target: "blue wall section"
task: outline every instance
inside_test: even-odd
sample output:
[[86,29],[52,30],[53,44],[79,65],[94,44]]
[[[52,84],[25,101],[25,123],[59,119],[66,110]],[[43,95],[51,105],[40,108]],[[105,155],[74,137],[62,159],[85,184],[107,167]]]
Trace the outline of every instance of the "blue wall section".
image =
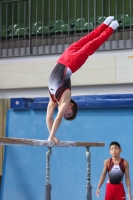
[[[105,142],[105,147],[90,148],[91,154],[91,184],[93,188],[92,192],[93,194],[93,200],[97,199],[95,195],[96,188],[102,171],[104,160],[109,157],[109,145],[111,141],[119,141],[123,150],[121,156],[128,160],[130,164],[130,169],[131,181],[133,184],[133,153],[132,149],[133,143],[132,135],[133,127],[133,108],[113,108],[91,109],[85,108],[87,109],[79,109],[77,118],[72,122],[63,120],[63,121],[57,133],[57,137],[61,140],[66,141],[80,141]],[[7,146],[5,148],[3,172],[2,187],[2,195],[1,200],[44,200],[45,174],[46,167],[45,156],[47,149],[46,147],[37,147],[15,146]],[[52,185],[52,200],[81,200],[86,199],[86,149],[81,147],[75,147],[63,148],[53,148],[51,158],[51,176],[50,181]],[[7,116],[7,123],[6,136],[11,137],[42,139],[47,139],[48,133],[45,122],[46,110],[32,110],[9,110]],[[100,199],[104,200],[105,182],[101,189]]]

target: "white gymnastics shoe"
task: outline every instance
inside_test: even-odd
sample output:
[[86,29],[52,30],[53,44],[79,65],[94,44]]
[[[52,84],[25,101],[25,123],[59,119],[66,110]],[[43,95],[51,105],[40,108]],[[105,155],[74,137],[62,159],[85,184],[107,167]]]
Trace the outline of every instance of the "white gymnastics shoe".
[[107,17],[103,23],[107,25],[109,25],[112,21],[114,18],[114,16],[111,16]]
[[117,20],[116,20],[112,21],[112,23],[110,25],[110,26],[114,31],[118,26],[119,28],[119,24]]

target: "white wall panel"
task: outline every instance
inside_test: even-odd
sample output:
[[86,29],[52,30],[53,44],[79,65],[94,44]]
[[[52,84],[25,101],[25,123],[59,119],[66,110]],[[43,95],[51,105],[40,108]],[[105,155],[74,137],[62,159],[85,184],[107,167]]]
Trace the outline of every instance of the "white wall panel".
[[74,74],[72,78],[72,81],[73,85],[89,85],[114,84],[116,80],[116,67],[115,62],[116,58],[114,57],[100,57],[102,58],[96,57],[90,57],[87,61],[82,68],[82,70],[76,71],[78,72]]
[[117,66],[116,70],[116,74],[117,78],[116,83],[132,83],[133,81],[133,56],[124,56],[119,59],[117,57],[116,62],[116,66]]
[[[80,70],[72,75],[72,86],[97,85],[116,84],[133,83],[133,50],[117,50],[115,51],[103,51],[97,52],[90,57],[85,63]],[[48,55],[46,56],[20,57],[21,58],[9,58],[1,59],[0,64],[0,89],[5,89],[34,88],[38,88],[47,87],[48,81],[49,76],[54,66],[60,55]]]

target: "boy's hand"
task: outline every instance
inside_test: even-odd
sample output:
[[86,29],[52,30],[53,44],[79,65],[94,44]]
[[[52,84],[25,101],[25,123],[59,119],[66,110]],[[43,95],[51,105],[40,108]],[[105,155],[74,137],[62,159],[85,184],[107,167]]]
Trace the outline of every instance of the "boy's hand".
[[128,200],[132,200],[132,196],[130,192],[129,191],[127,195],[128,199]]
[[49,136],[48,141],[52,143],[54,145],[58,145],[60,142],[55,136],[52,138]]
[[96,193],[97,198],[99,198],[100,194],[100,189],[98,189],[97,188]]
[[48,139],[48,141],[52,143],[54,146],[56,144],[54,139],[49,136]]
[[56,144],[59,145],[60,141],[54,136],[54,138],[53,138]]

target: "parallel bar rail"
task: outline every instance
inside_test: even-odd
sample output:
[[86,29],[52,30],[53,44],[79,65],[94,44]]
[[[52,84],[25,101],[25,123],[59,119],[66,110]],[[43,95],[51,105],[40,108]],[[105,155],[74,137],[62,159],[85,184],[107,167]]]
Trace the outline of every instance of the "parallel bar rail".
[[68,141],[60,141],[59,145],[55,145],[50,142],[46,140],[40,140],[32,139],[20,138],[0,137],[0,145],[14,145],[31,146],[39,146],[56,147],[71,147],[69,146],[78,147],[76,146],[81,147],[100,147],[105,145],[104,143],[100,142],[84,142]]
[[52,153],[52,147],[71,147],[69,146],[78,147],[86,147],[87,165],[87,177],[86,194],[86,200],[92,200],[92,196],[91,175],[90,177],[91,172],[90,168],[91,164],[91,153],[89,152],[89,148],[92,147],[103,147],[105,144],[101,142],[85,142],[67,141],[62,141],[58,144],[60,145],[54,145],[50,142],[46,140],[29,139],[23,138],[18,138],[4,137],[0,137],[0,145],[14,145],[31,146],[43,146],[48,147],[48,151],[46,153],[46,177],[45,194],[45,200],[51,200],[51,192],[52,186],[50,183],[50,156]]

